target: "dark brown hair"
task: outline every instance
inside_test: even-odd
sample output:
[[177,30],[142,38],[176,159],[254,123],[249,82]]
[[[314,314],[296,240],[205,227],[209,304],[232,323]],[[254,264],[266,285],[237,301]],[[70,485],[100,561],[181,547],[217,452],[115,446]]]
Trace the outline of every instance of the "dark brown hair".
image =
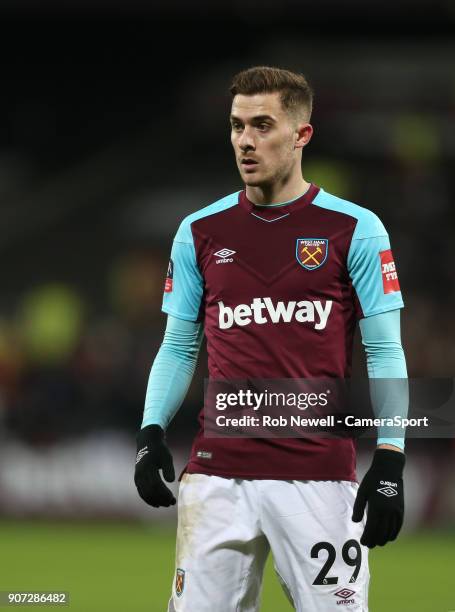
[[279,92],[282,105],[284,109],[294,116],[305,115],[305,120],[309,120],[312,112],[313,94],[312,89],[304,76],[287,70],[274,67],[260,66],[256,66],[240,72],[234,76],[230,89],[230,92],[234,98],[237,94],[246,95],[253,95],[263,93],[270,93]]

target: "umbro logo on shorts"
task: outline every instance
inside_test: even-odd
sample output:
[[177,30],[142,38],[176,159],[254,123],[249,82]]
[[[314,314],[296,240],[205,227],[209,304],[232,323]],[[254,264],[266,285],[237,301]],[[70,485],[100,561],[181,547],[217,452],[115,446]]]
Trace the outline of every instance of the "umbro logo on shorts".
[[347,588],[344,588],[334,593],[334,596],[339,597],[339,602],[338,600],[337,604],[349,604],[354,603],[354,599],[352,597],[356,592]]

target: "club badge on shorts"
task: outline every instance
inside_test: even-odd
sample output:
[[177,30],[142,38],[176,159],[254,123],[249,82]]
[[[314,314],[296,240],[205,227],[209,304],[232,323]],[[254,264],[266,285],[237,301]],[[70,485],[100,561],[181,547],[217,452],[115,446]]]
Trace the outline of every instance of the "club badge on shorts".
[[304,268],[311,271],[321,267],[327,259],[328,253],[328,239],[322,238],[297,238],[296,243],[296,258],[299,264]]
[[183,593],[185,584],[185,572],[182,568],[177,568],[176,570],[175,585],[175,590],[177,597],[181,597]]

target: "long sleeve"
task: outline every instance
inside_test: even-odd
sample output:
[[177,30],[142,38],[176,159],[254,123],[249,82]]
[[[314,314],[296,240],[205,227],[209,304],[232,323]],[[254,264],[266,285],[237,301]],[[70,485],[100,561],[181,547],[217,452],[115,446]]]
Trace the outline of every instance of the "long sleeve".
[[188,321],[169,315],[163,341],[153,363],[150,374],[146,394],[142,428],[148,425],[157,424],[165,430],[183,402],[191,382],[194,373],[203,336],[203,323]]
[[[373,408],[376,416],[380,417],[407,416],[409,400],[406,363],[401,341],[400,326],[400,310],[394,310],[364,318],[359,321],[363,344],[366,352],[368,374],[370,381],[370,391]],[[391,444],[400,448],[404,449],[404,437],[392,438],[379,428],[378,435],[378,444]],[[380,382],[376,379],[385,379]]]

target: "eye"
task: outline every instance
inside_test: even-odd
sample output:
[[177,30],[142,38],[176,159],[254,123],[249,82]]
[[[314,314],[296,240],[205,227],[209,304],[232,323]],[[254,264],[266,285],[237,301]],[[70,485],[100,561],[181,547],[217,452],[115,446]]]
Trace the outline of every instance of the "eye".
[[261,123],[257,126],[260,131],[267,131],[269,128],[270,127],[269,124],[265,123]]
[[242,130],[242,124],[241,124],[237,122],[233,122],[232,124],[231,122],[231,129],[234,131],[238,132]]

